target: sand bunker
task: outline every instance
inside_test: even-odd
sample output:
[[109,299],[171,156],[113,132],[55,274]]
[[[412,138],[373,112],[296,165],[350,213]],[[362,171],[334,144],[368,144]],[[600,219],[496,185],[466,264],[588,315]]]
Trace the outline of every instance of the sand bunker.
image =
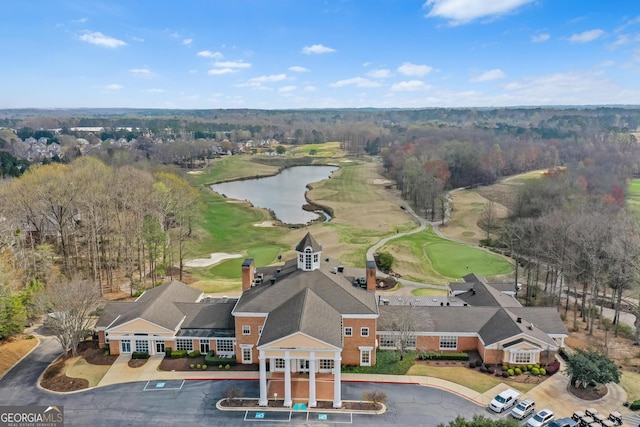
[[203,171],[199,170],[197,171],[188,171],[187,174],[195,175],[199,175],[203,174]]
[[214,265],[224,260],[238,258],[242,257],[242,254],[215,253],[212,253],[208,259],[201,258],[189,260],[184,263],[185,266],[190,267],[206,267]]
[[254,224],[255,227],[273,227],[275,226],[274,221],[270,220],[266,220],[268,221],[262,221],[264,222]]

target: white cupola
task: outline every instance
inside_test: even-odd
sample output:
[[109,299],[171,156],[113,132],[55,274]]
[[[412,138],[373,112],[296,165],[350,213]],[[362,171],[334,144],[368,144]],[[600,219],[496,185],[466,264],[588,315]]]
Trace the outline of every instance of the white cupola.
[[300,241],[296,247],[298,269],[305,271],[312,271],[320,268],[320,263],[322,246],[318,244],[311,234],[307,233],[304,238]]

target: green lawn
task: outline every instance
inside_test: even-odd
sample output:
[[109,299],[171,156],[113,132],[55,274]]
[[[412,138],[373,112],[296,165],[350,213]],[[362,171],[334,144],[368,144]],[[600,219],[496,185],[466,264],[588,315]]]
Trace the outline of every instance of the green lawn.
[[343,155],[343,150],[340,149],[340,142],[328,142],[320,144],[308,144],[296,146],[291,146],[287,147],[287,152],[293,155],[299,155],[310,156],[310,151],[315,150],[315,157],[335,157],[339,155]]
[[376,351],[376,366],[342,366],[342,372],[346,373],[367,374],[407,375],[407,373],[415,362],[416,355],[416,351],[407,351],[404,356],[403,360],[400,360],[400,356],[398,352],[394,351],[383,350],[381,351]]
[[262,164],[252,161],[255,156],[243,155],[236,155],[234,156],[227,156],[217,159],[212,160],[207,168],[197,171],[202,173],[189,175],[191,181],[197,185],[201,185],[237,179],[260,176],[266,176],[276,174],[279,168],[278,166]]
[[[408,371],[406,375],[427,376],[449,381],[456,383],[478,392],[483,393],[491,389],[502,382],[501,378],[490,375],[464,367],[456,367],[446,366],[443,360],[443,366],[413,365]],[[523,393],[527,392],[537,385],[533,383],[526,383],[508,382],[509,386]]]
[[447,291],[443,288],[444,289],[422,288],[420,289],[416,289],[412,291],[412,294],[416,296],[447,296]]
[[403,237],[392,241],[379,250],[379,252],[387,251],[393,254],[396,260],[393,269],[407,278],[413,280],[427,283],[442,284],[458,279],[471,272],[487,277],[509,274],[513,271],[511,263],[504,257],[476,247],[466,245],[440,238],[429,228],[422,232]]
[[640,373],[636,373],[632,372],[624,371],[621,378],[620,384],[627,394],[627,401],[632,401],[640,399]]
[[79,358],[78,360],[67,368],[66,375],[72,378],[82,378],[88,380],[89,384],[89,387],[96,387],[100,381],[112,365],[97,365],[89,364],[84,358]]
[[640,178],[632,180],[628,190],[627,202],[630,208],[636,213],[640,214]]

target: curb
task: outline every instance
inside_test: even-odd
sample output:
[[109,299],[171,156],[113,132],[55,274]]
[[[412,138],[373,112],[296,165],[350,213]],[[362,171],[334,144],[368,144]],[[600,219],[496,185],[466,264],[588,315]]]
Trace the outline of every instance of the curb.
[[[315,413],[319,412],[338,413],[368,414],[373,415],[381,415],[385,413],[388,407],[383,403],[378,403],[381,405],[381,409],[377,410],[350,410],[342,408],[318,408],[314,407],[299,411],[294,411],[299,413],[306,412]],[[228,399],[224,398],[216,402],[216,409],[223,411],[227,411],[244,412],[254,410],[274,412],[294,412],[293,408],[281,407],[270,407],[266,406],[264,407],[260,406],[256,407],[234,407],[222,406],[222,402],[224,402]],[[235,400],[244,401],[257,401],[260,399],[254,398],[241,398]],[[342,402],[362,403],[362,401],[344,400]]]

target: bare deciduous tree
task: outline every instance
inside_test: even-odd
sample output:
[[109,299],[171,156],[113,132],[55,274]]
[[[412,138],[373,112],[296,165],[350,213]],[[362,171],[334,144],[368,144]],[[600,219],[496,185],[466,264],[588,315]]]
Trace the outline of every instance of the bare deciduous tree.
[[87,281],[79,280],[73,280],[68,282],[56,281],[48,286],[41,300],[41,306],[47,317],[46,325],[57,339],[66,353],[70,352],[72,356],[76,356],[79,343],[91,332],[93,325],[93,316],[99,301],[99,292],[96,285]]

